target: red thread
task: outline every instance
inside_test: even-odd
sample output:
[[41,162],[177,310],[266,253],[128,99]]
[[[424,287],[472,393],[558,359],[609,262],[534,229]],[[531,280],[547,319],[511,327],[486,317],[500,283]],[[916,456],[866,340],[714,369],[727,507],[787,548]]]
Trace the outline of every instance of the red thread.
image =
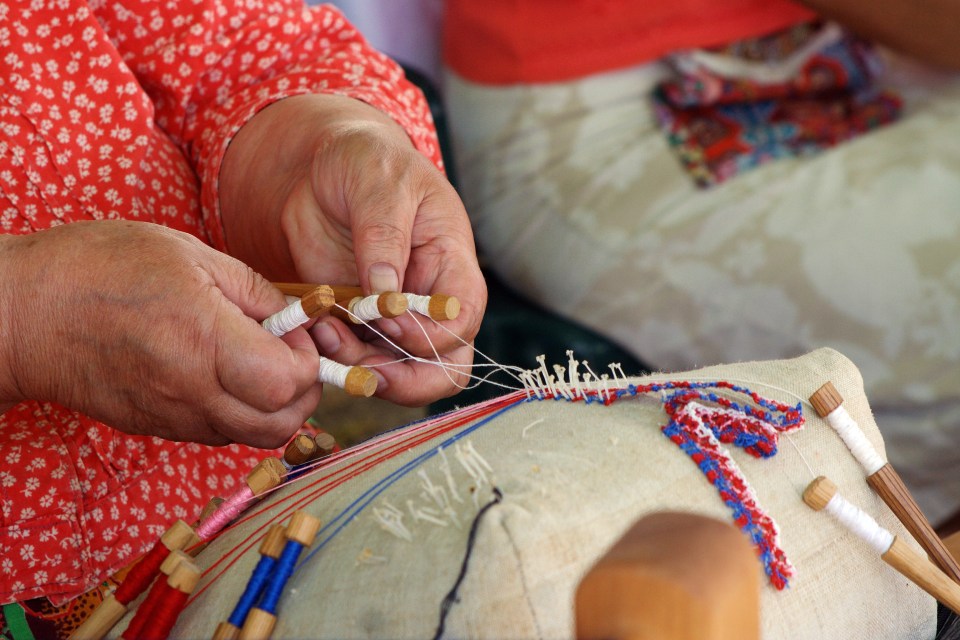
[[176,589],[170,586],[165,575],[154,583],[153,587],[138,608],[130,623],[121,636],[125,640],[137,640],[145,636],[144,630],[148,622],[154,618],[154,613],[160,603],[165,602]]
[[128,605],[147,589],[160,571],[160,567],[171,551],[158,539],[154,546],[131,569],[124,580],[117,589],[114,595],[115,599],[124,606]]
[[144,627],[143,632],[140,637],[147,640],[165,640],[169,635],[179,616],[186,606],[189,594],[183,592],[177,589],[171,588],[171,592],[162,600],[158,602],[151,612],[151,624]]

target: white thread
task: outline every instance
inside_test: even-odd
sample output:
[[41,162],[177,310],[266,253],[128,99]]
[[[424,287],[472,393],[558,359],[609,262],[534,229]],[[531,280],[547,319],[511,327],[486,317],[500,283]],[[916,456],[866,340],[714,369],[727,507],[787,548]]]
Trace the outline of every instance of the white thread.
[[545,418],[541,418],[534,421],[524,427],[521,433],[522,439],[526,437],[527,431],[534,426],[544,422]]
[[445,453],[444,448],[440,447],[438,452],[443,462],[438,466],[444,475],[451,495],[453,499],[460,503],[463,503],[463,499],[458,492],[453,478],[449,461]]
[[826,420],[834,429],[863,468],[868,476],[873,474],[886,464],[871,443],[867,439],[864,433],[842,405],[826,416]]
[[408,510],[414,521],[424,521],[441,526],[447,527],[449,523],[439,518],[439,513],[436,511],[428,507],[423,507],[417,510],[414,506],[413,501],[408,499],[407,504]]
[[578,370],[579,362],[575,359],[573,350],[567,350],[566,354],[568,357],[568,368],[569,384],[575,398],[582,395],[580,385],[580,375]]
[[262,321],[261,325],[268,331],[277,337],[281,337],[287,333],[307,322],[310,319],[304,311],[299,299],[282,310],[270,316]]
[[835,493],[824,509],[881,555],[888,551],[894,540],[894,535],[882,527],[868,514],[842,497],[839,493]]
[[427,295],[420,295],[412,293],[404,293],[408,303],[408,309],[415,311],[423,315],[429,316],[429,308],[431,300],[431,296]]
[[340,388],[345,388],[347,376],[351,369],[350,366],[344,365],[324,357],[320,357],[320,365],[318,375],[318,381],[325,383],[331,384]]
[[373,514],[378,523],[383,529],[396,536],[409,542],[413,541],[413,535],[402,522],[403,517],[403,513],[398,509],[388,502],[384,501],[384,507],[373,507]]
[[350,312],[358,319],[365,322],[380,319],[383,317],[379,309],[378,303],[379,299],[379,295],[373,295],[357,299],[350,305]]
[[375,555],[370,548],[364,548],[357,556],[355,562],[356,566],[370,564],[381,564],[387,562],[387,558],[382,556]]

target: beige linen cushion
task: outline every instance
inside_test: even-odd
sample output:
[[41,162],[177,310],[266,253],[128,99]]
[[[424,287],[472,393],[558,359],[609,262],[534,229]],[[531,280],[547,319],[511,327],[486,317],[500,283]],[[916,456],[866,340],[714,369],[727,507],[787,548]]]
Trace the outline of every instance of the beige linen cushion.
[[[730,512],[693,462],[659,430],[667,420],[658,396],[623,399],[609,406],[561,401],[531,401],[509,410],[447,446],[443,455],[428,455],[440,442],[469,428],[469,424],[417,444],[334,486],[346,474],[371,462],[370,455],[404,441],[408,447],[425,425],[414,425],[386,435],[272,495],[252,510],[259,515],[224,533],[197,558],[207,572],[200,587],[213,581],[186,610],[174,630],[174,637],[210,637],[218,622],[229,616],[257,560],[258,537],[245,539],[292,504],[289,495],[308,486],[327,489],[301,506],[324,523],[313,549],[319,549],[292,577],[280,603],[276,638],[431,638],[437,630],[442,602],[453,586],[463,563],[471,523],[498,487],[503,498],[481,516],[465,576],[445,622],[445,638],[564,638],[573,635],[573,594],[582,575],[641,516],[657,510],[685,510],[730,521]],[[759,460],[730,445],[723,445],[754,490],[758,503],[780,526],[780,544],[797,571],[788,588],[778,592],[764,580],[761,614],[764,638],[827,639],[933,638],[935,623],[935,601],[884,564],[869,548],[824,513],[813,512],[801,502],[801,492],[816,475],[829,475],[843,494],[901,537],[908,537],[892,515],[865,484],[863,471],[830,427],[803,402],[806,427],[781,438],[777,455]],[[824,349],[794,360],[737,364],[634,380],[728,380],[788,405],[795,405],[829,380],[845,399],[844,405],[881,452],[883,445],[854,366],[836,351]],[[427,495],[430,485],[456,489],[463,502],[451,501],[457,525]],[[403,537],[386,529],[375,514],[386,515],[392,507],[403,513]],[[241,544],[239,560],[223,571]],[[415,511],[429,518],[413,520]],[[275,519],[286,522],[290,511]]]

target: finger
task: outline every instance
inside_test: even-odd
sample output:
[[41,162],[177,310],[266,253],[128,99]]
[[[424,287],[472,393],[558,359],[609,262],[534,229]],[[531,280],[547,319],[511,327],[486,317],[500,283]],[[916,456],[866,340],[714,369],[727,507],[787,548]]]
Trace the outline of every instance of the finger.
[[209,424],[217,435],[230,441],[266,449],[278,448],[286,443],[311,415],[319,402],[321,394],[320,385],[316,385],[311,391],[298,398],[289,405],[276,412],[263,412],[249,406],[226,394],[221,395],[210,404]]
[[[347,180],[344,188],[341,217],[349,223],[360,286],[367,292],[400,291],[410,254],[412,229],[422,195],[423,176],[430,167],[427,160],[414,150],[390,145],[366,145],[352,147],[353,155],[360,155],[360,162],[355,157],[351,166],[363,175]],[[316,190],[327,184],[322,176],[331,174],[332,167],[327,166],[336,154],[321,154],[314,168]],[[322,203],[327,200],[325,193],[316,193],[317,201]]]
[[316,324],[311,332],[322,354],[340,363],[348,365],[360,365],[370,367],[378,378],[377,396],[397,403],[411,405],[424,404],[455,393],[468,382],[467,374],[472,357],[472,349],[469,345],[449,352],[441,359],[446,368],[435,362],[396,362],[406,357],[381,341],[368,342],[360,339],[342,322],[334,318],[327,318]]

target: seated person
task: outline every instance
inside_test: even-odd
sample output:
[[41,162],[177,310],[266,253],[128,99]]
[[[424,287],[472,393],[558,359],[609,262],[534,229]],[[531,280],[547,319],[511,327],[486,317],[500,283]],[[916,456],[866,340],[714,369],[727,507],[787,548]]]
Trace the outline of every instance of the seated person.
[[[463,310],[447,327],[468,342],[476,332],[486,299],[463,205],[446,179],[426,103],[397,65],[372,49],[334,8],[305,8],[295,0],[250,8],[244,3],[184,4],[164,10],[150,2],[98,3],[72,0],[27,8],[0,3],[0,87],[0,306],[0,451],[4,517],[0,526],[0,603],[44,597],[62,601],[81,593],[139,557],[176,518],[192,521],[210,497],[230,494],[267,448],[280,446],[295,434],[320,401],[319,355],[347,364],[376,364],[397,359],[394,351],[330,317],[276,339],[258,324],[285,306],[284,297],[267,280],[359,285],[366,291],[456,292]],[[424,403],[453,392],[458,377],[420,362],[378,368],[379,396],[401,403]],[[414,319],[404,317],[380,326],[392,340],[415,354],[435,354]],[[446,360],[467,366],[473,357],[469,346],[434,328],[429,338]]]

